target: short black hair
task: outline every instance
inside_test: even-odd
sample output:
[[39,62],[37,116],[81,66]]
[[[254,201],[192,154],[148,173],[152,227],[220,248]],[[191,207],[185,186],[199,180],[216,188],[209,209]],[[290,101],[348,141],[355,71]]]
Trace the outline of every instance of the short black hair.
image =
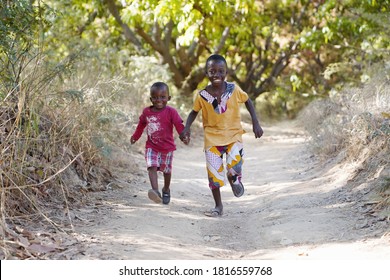
[[207,72],[207,66],[210,61],[215,61],[224,62],[227,67],[227,63],[224,57],[218,54],[213,54],[211,55],[210,55],[206,61],[205,69]]
[[156,82],[151,86],[150,90],[150,94],[152,93],[153,89],[161,89],[165,88],[167,91],[169,97],[170,92],[169,94],[169,88],[167,84],[163,82]]

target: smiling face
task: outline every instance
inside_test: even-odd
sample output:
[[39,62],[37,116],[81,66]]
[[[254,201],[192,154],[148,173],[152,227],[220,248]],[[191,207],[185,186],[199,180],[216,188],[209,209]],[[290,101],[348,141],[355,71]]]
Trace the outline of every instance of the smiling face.
[[157,87],[157,86],[151,88],[150,97],[150,101],[152,102],[154,110],[159,111],[165,108],[167,104],[167,103],[170,99],[168,88],[165,86],[161,86]]
[[222,86],[224,82],[227,74],[227,66],[225,61],[221,60],[209,60],[206,65],[206,74],[212,85],[216,87]]

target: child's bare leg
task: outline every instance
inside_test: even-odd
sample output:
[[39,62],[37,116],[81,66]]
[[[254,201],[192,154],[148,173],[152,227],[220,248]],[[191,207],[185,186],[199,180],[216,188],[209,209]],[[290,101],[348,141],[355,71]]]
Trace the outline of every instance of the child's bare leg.
[[209,186],[212,192],[213,198],[215,202],[215,208],[210,210],[205,213],[208,216],[217,216],[222,215],[223,211],[222,198],[221,199],[220,187],[224,185],[224,181],[225,177],[224,170],[223,159],[222,157],[224,152],[224,148],[222,147],[210,147],[205,151],[206,159],[207,172],[208,176]]
[[150,182],[152,189],[158,191],[158,180],[157,167],[149,167],[148,169],[148,173]]
[[161,203],[161,201],[162,201],[160,192],[158,190],[158,180],[157,167],[149,167],[148,169],[148,173],[152,189],[148,191],[148,195],[149,199],[150,199],[156,203]]
[[164,186],[162,190],[164,192],[169,192],[170,190],[171,174],[172,173],[164,173]]
[[170,187],[171,177],[171,173],[164,173],[164,187],[162,188],[163,198],[162,196],[163,202],[163,204],[169,204],[170,200]]
[[215,203],[215,209],[217,209],[221,214],[223,211],[223,206],[221,196],[220,189],[219,187],[217,188],[212,189],[212,193]]

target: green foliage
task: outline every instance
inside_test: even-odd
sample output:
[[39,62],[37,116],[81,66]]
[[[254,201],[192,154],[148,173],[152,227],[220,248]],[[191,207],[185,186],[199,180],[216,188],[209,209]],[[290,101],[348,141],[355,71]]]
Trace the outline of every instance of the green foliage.
[[308,30],[302,41],[304,47],[309,48],[322,54],[321,59],[326,54],[331,54],[331,59],[325,72],[325,79],[330,80],[336,77],[338,78],[331,83],[339,83],[351,85],[359,83],[364,72],[364,69],[377,62],[385,60],[389,58],[390,50],[390,37],[387,31],[390,26],[389,10],[390,6],[389,1],[358,1],[353,0],[349,1],[327,1],[320,7],[319,12],[316,16],[319,23],[318,27],[314,29]]
[[118,69],[123,67],[126,62],[123,58],[134,53],[134,48],[126,44],[117,23],[112,18],[108,18],[108,12],[105,6],[103,6],[104,1],[80,0],[67,0],[61,1],[45,0],[45,3],[50,6],[51,10],[45,13],[45,18],[51,23],[51,28],[46,30],[44,34],[45,43],[44,50],[45,54],[51,58],[47,62],[49,67],[53,67],[65,60],[75,57],[79,60],[90,60],[99,71],[115,73]]
[[34,5],[31,1],[25,0],[17,0],[15,1],[2,1],[0,8],[0,75],[1,79],[0,90],[0,96],[3,100],[9,93],[16,96],[16,92],[20,86],[21,78],[21,74],[25,67],[36,57],[39,46],[39,33],[43,26],[48,24],[42,16],[42,12],[46,9],[46,6],[40,5]]
[[387,58],[389,52],[388,19],[389,1],[310,1],[306,0],[270,1],[243,0],[239,1],[180,1],[176,0],[158,1],[102,0],[98,1],[86,0],[67,0],[61,1],[45,0],[45,9],[41,9],[46,23],[41,36],[45,39],[44,50],[51,59],[48,63],[53,67],[65,59],[75,56],[93,60],[100,71],[114,73],[126,68],[132,55],[143,55],[154,56],[170,70],[172,81],[181,96],[190,97],[204,80],[204,61],[210,53],[220,53],[226,56],[230,67],[229,79],[236,81],[254,99],[266,92],[280,96],[288,95],[293,99],[309,96],[313,98],[325,95],[333,88],[366,80],[366,76],[362,69],[368,65]]
[[[180,90],[183,95],[190,96],[204,77],[203,65],[201,65],[207,55],[216,52],[221,52],[225,45],[226,37],[230,35],[229,29],[248,15],[254,1],[135,1],[121,1],[122,6],[115,0],[106,1],[112,12],[116,6],[120,19],[142,43],[142,47],[148,50],[150,54],[159,54],[163,62],[167,64],[172,74],[173,82]],[[248,36],[247,30],[241,33],[243,38]]]
[[[388,1],[310,1],[306,0],[270,1],[243,0],[239,1],[180,1],[176,0],[158,1],[103,0],[99,1],[85,0],[46,1],[58,14],[50,20],[54,27],[46,32],[47,50],[57,62],[70,54],[82,51],[83,55],[101,62],[99,68],[115,73],[116,69],[122,69],[132,55],[144,55],[155,56],[163,64],[168,66],[174,84],[178,89],[181,96],[190,97],[204,80],[204,60],[212,53],[222,53],[228,60],[230,69],[228,78],[237,82],[254,99],[266,92],[275,93],[290,92],[294,98],[301,95],[314,97],[326,95],[334,86],[359,82],[363,76],[362,70],[365,66],[388,56]],[[335,65],[342,66],[343,71],[336,71]],[[326,76],[322,75],[326,69]]]

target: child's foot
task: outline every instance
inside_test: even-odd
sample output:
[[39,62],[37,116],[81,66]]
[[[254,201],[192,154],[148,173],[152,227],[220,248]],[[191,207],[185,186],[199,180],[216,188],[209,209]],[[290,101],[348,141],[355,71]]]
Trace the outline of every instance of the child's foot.
[[150,199],[156,203],[161,203],[162,201],[160,192],[156,190],[152,189],[151,188],[148,192],[148,195],[149,199]]
[[169,204],[170,200],[170,191],[167,192],[163,191],[162,192],[162,200],[163,204]]
[[[244,193],[244,187],[242,183],[240,182],[238,178],[234,178],[232,175],[228,174],[227,173],[227,177],[232,189],[233,193],[236,197],[241,197]],[[235,177],[237,177],[236,175]]]
[[219,217],[223,215],[223,210],[219,208],[213,208],[209,210],[204,212],[205,215],[209,217]]

